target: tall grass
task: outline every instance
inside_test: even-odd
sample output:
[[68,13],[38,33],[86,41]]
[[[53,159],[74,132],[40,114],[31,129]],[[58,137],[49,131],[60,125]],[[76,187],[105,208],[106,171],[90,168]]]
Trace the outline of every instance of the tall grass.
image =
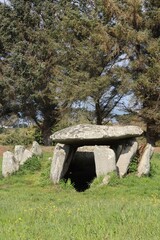
[[0,178],[0,239],[7,240],[62,240],[120,240],[151,240],[159,240],[160,232],[159,224],[160,220],[160,154],[154,154],[152,161],[152,169],[150,177],[137,178],[134,173],[122,179],[118,178],[112,174],[110,184],[104,187],[99,183],[102,179],[97,179],[88,190],[82,193],[76,192],[72,186],[63,184],[53,186],[50,182],[49,178],[50,162],[48,159],[49,154],[45,154],[45,156],[40,160],[41,168],[26,172],[20,175],[16,174],[6,179]]

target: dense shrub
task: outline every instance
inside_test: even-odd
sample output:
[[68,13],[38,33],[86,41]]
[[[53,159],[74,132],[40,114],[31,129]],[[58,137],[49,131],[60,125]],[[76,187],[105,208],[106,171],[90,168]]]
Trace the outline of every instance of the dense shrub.
[[0,134],[0,144],[3,145],[16,145],[21,144],[28,145],[32,143],[35,139],[35,128],[31,127],[27,128],[22,128],[8,129],[4,129]]

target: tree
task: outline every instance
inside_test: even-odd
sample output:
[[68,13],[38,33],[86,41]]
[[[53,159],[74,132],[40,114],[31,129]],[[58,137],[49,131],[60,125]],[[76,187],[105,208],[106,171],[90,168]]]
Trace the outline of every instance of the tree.
[[[134,10],[135,16],[139,16],[139,18],[136,17],[132,26],[136,33],[134,42],[132,42],[132,46],[133,50],[132,59],[130,66],[130,70],[134,83],[133,89],[136,96],[141,107],[138,113],[146,124],[146,133],[147,141],[154,145],[157,139],[158,140],[160,132],[160,64],[159,66],[160,57],[160,1],[146,0],[143,5],[141,1],[132,1],[132,10],[134,5],[135,12]],[[140,19],[140,21],[137,20]]]
[[[43,140],[45,145],[49,144],[49,138],[52,128],[57,121],[58,117],[58,104],[56,98],[56,90],[57,92],[56,83],[57,80],[56,75],[56,69],[60,63],[61,59],[61,55],[58,40],[58,32],[59,30],[57,25],[59,20],[55,15],[56,9],[56,0],[55,4],[51,1],[35,1],[15,0],[11,0],[8,5],[3,5],[1,9],[2,17],[1,28],[3,45],[5,46],[5,56],[3,60],[3,78],[2,80],[8,93],[6,95],[5,99],[8,99],[12,112],[19,114],[22,116],[28,116],[32,118],[40,129],[43,135]],[[54,99],[50,99],[51,93],[54,94]],[[7,21],[5,29],[4,26]],[[52,87],[50,84],[52,81]]]
[[121,32],[122,24],[120,19],[121,15],[120,6],[112,1],[108,1],[109,6],[103,1],[79,1],[79,3],[71,6],[71,2],[67,4],[65,13],[62,17],[62,21],[63,27],[66,31],[62,38],[66,47],[65,47],[67,59],[63,66],[63,88],[61,94],[62,98],[66,97],[68,100],[66,106],[71,107],[73,103],[78,102],[85,103],[89,98],[93,105],[92,109],[94,112],[94,120],[98,125],[108,121],[112,115],[113,110],[117,105],[129,88],[128,76],[125,72],[125,70],[120,63],[124,60],[122,56],[125,52],[126,48],[124,38]]

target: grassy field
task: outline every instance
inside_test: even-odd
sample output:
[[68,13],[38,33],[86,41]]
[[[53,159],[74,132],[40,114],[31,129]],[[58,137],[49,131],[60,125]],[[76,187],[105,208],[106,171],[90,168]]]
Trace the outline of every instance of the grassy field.
[[152,169],[150,177],[137,178],[134,173],[122,179],[118,179],[116,176],[112,175],[109,185],[105,186],[100,186],[100,179],[96,179],[88,190],[80,193],[75,191],[70,183],[66,184],[62,183],[56,186],[52,185],[49,180],[50,162],[48,158],[53,154],[49,153],[45,153],[43,158],[37,160],[39,163],[33,162],[34,167],[26,166],[18,173],[4,180],[0,175],[0,239],[5,240],[85,240],[141,240],[160,240],[160,153],[155,153],[152,159]]

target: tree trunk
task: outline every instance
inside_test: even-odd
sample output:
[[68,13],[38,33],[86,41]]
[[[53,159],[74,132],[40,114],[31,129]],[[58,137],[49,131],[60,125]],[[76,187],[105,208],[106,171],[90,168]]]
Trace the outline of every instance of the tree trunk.
[[43,126],[42,132],[42,136],[43,144],[46,146],[50,146],[52,143],[52,139],[51,141],[50,137],[52,134],[51,128],[47,129],[49,128],[44,128]]
[[102,125],[102,120],[103,122],[101,110],[100,105],[98,100],[95,106],[95,110],[96,122],[97,125]]
[[147,127],[146,134],[147,142],[151,144],[153,146],[155,146],[157,139],[158,132],[157,134],[156,129],[156,127],[154,122],[149,122],[151,123],[147,123]]

